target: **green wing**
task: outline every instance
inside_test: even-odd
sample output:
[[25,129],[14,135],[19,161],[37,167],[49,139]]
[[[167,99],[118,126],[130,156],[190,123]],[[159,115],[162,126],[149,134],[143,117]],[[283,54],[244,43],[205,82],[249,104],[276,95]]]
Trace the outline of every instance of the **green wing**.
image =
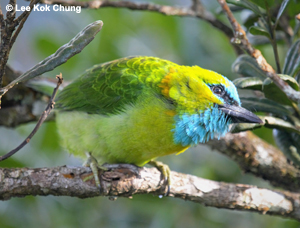
[[83,111],[88,113],[101,114],[112,114],[120,112],[126,104],[134,104],[138,97],[144,92],[151,90],[160,93],[159,87],[156,86],[166,74],[171,66],[177,66],[174,63],[154,57],[129,57],[94,66],[66,87],[59,94],[56,101],[56,108],[64,110],[70,110]]

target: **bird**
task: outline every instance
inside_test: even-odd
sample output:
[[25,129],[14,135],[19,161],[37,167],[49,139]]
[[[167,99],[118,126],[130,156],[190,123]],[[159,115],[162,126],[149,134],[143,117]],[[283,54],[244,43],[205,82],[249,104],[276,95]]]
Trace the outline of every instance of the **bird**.
[[231,123],[262,123],[261,119],[253,113],[242,107],[236,87],[230,80],[218,73],[196,66],[187,66],[179,65],[170,61],[155,57],[141,56],[133,56],[119,59],[93,66],[64,88],[58,95],[56,101],[56,120],[62,146],[72,154],[83,159],[88,157],[88,161],[93,169],[96,182],[101,188],[97,174],[96,164],[128,163],[141,167],[148,163],[156,166],[161,170],[170,191],[170,173],[169,168],[155,159],[159,157],[172,154],[180,154],[192,146],[217,138],[223,137],[230,129]]

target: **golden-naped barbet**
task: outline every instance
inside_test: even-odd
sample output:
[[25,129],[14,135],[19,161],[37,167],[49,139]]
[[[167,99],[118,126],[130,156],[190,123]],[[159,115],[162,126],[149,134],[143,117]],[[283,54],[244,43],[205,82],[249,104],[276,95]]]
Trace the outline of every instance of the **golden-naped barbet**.
[[240,106],[240,100],[236,88],[232,82],[218,73],[195,66],[181,66],[169,61],[153,57],[140,56],[124,58],[94,66],[86,71],[77,79],[62,90],[56,99],[57,117],[57,127],[62,140],[62,144],[70,153],[83,158],[87,152],[97,159],[100,164],[107,163],[129,163],[142,166],[158,157],[185,151],[189,147],[200,143],[204,143],[212,138],[224,136],[229,130],[229,124],[238,122],[261,123],[261,121],[256,115]]

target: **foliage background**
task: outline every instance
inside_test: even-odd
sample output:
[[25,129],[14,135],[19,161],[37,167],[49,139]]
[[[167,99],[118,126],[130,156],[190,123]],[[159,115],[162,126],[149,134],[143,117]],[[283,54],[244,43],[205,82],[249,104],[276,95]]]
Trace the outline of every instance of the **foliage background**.
[[[236,56],[227,38],[220,32],[205,22],[194,18],[182,18],[163,15],[156,13],[123,9],[105,8],[98,10],[88,10],[82,9],[81,13],[69,12],[32,12],[27,21],[15,45],[8,64],[15,70],[25,71],[54,52],[62,45],[66,43],[88,24],[99,19],[105,23],[102,30],[96,37],[80,54],[73,57],[67,63],[44,75],[51,78],[62,72],[65,80],[71,80],[75,78],[92,65],[131,55],[142,55],[155,56],[167,59],[183,65],[196,65],[216,71],[232,79],[238,77],[231,72],[231,65],[234,61]],[[151,195],[135,196],[131,199],[119,198],[114,202],[102,197],[84,200],[67,197],[35,197],[17,198],[0,203],[0,227],[136,227],[244,227],[299,227],[296,221],[247,212],[239,212],[206,207],[194,203],[166,197],[160,199]],[[195,175],[214,180],[238,183],[243,183],[272,188],[269,184],[254,176],[242,173],[236,164],[223,155],[210,151],[207,147],[200,145],[178,156],[170,156],[159,159],[168,164],[172,170]],[[63,165],[78,166],[83,162],[69,156],[59,145],[59,140],[56,130],[55,122],[48,122],[43,124],[38,133],[24,149],[8,160],[0,163],[0,167],[49,167]],[[20,126],[15,129],[0,128],[0,155],[17,146],[29,133],[36,124],[32,123]],[[219,15],[220,9],[216,1],[202,1],[207,9],[226,21],[225,15]],[[182,1],[162,0],[152,2],[156,4],[190,6],[191,0]],[[262,129],[254,131],[261,136],[273,144],[270,130]],[[270,64],[274,65],[271,47],[262,47],[262,51]],[[22,0],[17,0],[18,6],[29,5]],[[8,0],[1,0],[1,6],[4,10]],[[288,51],[279,46],[279,54]]]

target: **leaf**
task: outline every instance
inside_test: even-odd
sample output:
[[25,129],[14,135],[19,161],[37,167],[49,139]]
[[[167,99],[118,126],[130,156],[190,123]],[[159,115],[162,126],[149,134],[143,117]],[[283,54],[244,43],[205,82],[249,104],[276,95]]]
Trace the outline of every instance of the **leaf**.
[[290,0],[283,0],[283,1],[280,6],[277,16],[275,21],[274,28],[276,28],[280,18],[287,6]]
[[249,28],[250,26],[254,25],[254,23],[258,21],[259,17],[260,16],[256,14],[249,10],[245,10],[241,11],[241,17],[242,23],[245,27]]
[[279,148],[286,156],[288,158],[292,161],[299,166],[300,166],[300,154],[299,156],[300,150],[300,135],[295,133],[292,133],[284,131],[277,129],[273,129],[273,134],[276,144]]
[[264,71],[260,68],[255,59],[247,55],[240,55],[235,61],[232,65],[232,71],[236,73],[240,74],[244,76],[258,77],[264,80],[266,77]]
[[248,35],[247,33],[248,39],[251,44],[256,46],[261,45],[267,45],[265,44],[269,45],[270,43],[270,42],[269,38],[268,38],[264,36],[255,36],[248,33]]
[[[249,42],[253,45],[257,46],[258,45],[270,45],[270,39],[268,37],[264,36],[255,36],[251,34],[247,33],[249,34],[247,34]],[[286,37],[285,36],[284,32],[280,31],[275,31],[276,41],[284,41]]]
[[288,5],[287,9],[286,7],[286,12],[291,19],[293,20],[296,14],[297,15],[299,12],[299,7],[300,1],[298,0],[292,0]]
[[272,32],[272,28],[270,28],[269,24],[266,20],[265,17],[260,17],[259,20],[254,24],[257,26],[269,33],[270,38],[272,36],[270,35]]
[[280,4],[281,0],[249,0],[258,6],[264,9],[266,9],[266,4],[270,7],[277,7],[278,4]]
[[246,0],[227,0],[227,2],[250,10],[256,14],[260,16],[259,20],[262,21],[265,26],[261,26],[264,28],[265,27],[267,31],[270,31],[269,27],[268,29],[268,24],[265,18],[265,15],[261,11],[257,5],[257,4],[250,2],[252,1]]
[[295,41],[288,51],[286,56],[285,61],[283,68],[283,73],[289,75],[293,76],[298,72],[296,72],[300,65],[300,39],[296,40],[298,41]]
[[265,29],[261,27],[257,26],[252,26],[249,28],[249,32],[253,35],[260,35],[265,36],[269,38],[271,38],[270,33]]
[[298,72],[297,72],[295,76],[295,79],[298,83],[300,80],[300,71]]
[[[285,93],[278,88],[270,78],[268,78],[264,80],[263,85],[263,91],[265,95],[265,97],[269,99],[277,102],[281,104],[286,105],[292,106],[292,101],[287,97]],[[294,90],[298,91],[299,89],[299,85],[296,80],[292,77],[288,76],[289,75],[278,74],[279,77],[290,85]]]
[[299,129],[294,126],[294,125],[289,122],[282,119],[270,116],[259,116],[262,120],[264,122],[264,126],[270,128],[274,128],[282,130],[289,132],[294,132],[298,134],[300,134],[300,133]]
[[271,113],[277,116],[282,116],[280,117],[289,116],[293,114],[289,109],[282,105],[278,104],[278,103],[271,100],[265,98],[249,97],[241,97],[242,106],[247,109],[254,112],[262,112]]
[[273,129],[279,129],[287,132],[294,133],[298,135],[300,135],[300,133],[299,129],[289,122],[282,119],[270,116],[259,116],[261,115],[257,116],[262,120],[264,124],[253,124],[245,123],[235,124],[234,128],[233,128],[232,132],[235,133],[243,131],[251,130],[262,127],[263,126]]
[[262,90],[262,86],[263,82],[259,77],[245,77],[243,78],[238,78],[233,81],[234,85],[239,89],[247,89],[258,90]]
[[295,24],[292,38],[291,40],[295,40],[294,39],[297,35],[300,29],[300,21],[299,20],[295,20]]
[[[26,82],[26,86],[33,89],[34,90],[43,94],[48,95],[46,96],[51,96],[55,87],[57,86],[57,82],[55,81],[50,80],[46,78],[39,78],[37,79],[33,79]],[[59,90],[60,92],[63,88],[61,85],[59,88]]]
[[60,47],[56,52],[45,59],[23,74],[6,86],[0,89],[0,94],[1,92],[0,98],[11,88],[16,84],[23,81],[28,80],[44,73],[52,70],[58,66],[66,62],[70,58],[76,54],[82,51],[82,49],[92,41],[97,33],[100,31],[103,25],[103,22],[99,20],[90,24],[87,26],[71,40],[66,44]]
[[248,9],[261,16],[263,16],[262,12],[259,9],[257,5],[247,0],[227,0],[227,2],[232,4],[238,6]]
[[240,123],[238,124],[234,124],[234,126],[231,131],[233,133],[237,133],[249,130],[254,130],[254,129],[262,127],[262,125],[260,124],[256,124],[244,123]]

